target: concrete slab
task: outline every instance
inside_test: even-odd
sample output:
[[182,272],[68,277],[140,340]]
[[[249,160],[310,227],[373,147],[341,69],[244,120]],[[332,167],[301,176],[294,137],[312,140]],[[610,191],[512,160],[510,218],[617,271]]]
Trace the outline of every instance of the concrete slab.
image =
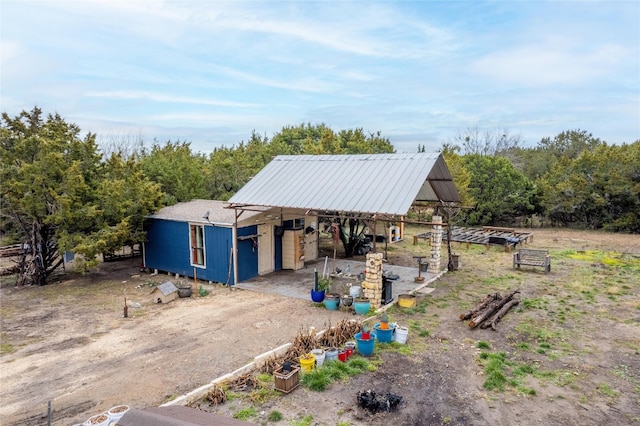
[[[314,269],[318,270],[318,275],[322,276],[325,266],[325,258],[307,263],[304,268],[296,271],[288,270],[278,271],[236,284],[236,288],[254,291],[276,294],[310,301],[310,293],[314,283]],[[422,283],[416,283],[414,279],[418,274],[418,267],[407,267],[385,264],[382,270],[388,275],[398,275],[398,280],[391,280],[393,302],[397,301],[398,295],[411,293],[426,287],[433,286],[433,283],[442,273],[423,272],[419,274],[426,279]],[[349,286],[359,286],[361,282],[356,276],[365,270],[365,262],[346,259],[328,259],[326,269],[334,278],[332,292],[343,294],[349,294]],[[340,270],[339,274],[335,274],[336,268]]]

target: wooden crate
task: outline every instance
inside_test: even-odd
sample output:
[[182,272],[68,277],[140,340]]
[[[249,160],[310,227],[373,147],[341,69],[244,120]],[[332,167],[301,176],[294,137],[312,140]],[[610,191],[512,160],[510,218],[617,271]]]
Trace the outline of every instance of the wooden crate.
[[299,372],[300,368],[297,366],[292,366],[292,370],[287,373],[282,372],[282,367],[280,367],[273,372],[274,378],[274,385],[275,389],[285,393],[289,393],[290,392],[299,386]]

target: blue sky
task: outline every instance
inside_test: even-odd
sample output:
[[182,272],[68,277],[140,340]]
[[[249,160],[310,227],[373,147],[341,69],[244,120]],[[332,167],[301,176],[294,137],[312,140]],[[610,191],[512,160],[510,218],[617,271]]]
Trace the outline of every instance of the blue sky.
[[610,143],[632,142],[640,138],[640,1],[494,2],[373,1],[271,2],[163,1],[113,1],[1,0],[1,110],[13,116],[38,104],[46,113],[56,112],[85,131],[97,132],[101,139],[187,140],[196,151],[207,152],[220,145],[230,146],[248,140],[253,130],[269,137],[287,125],[325,123],[335,130],[359,128],[388,137],[399,152],[414,152],[419,144],[433,151],[469,127],[491,132],[507,129],[531,146],[564,130],[583,129]]

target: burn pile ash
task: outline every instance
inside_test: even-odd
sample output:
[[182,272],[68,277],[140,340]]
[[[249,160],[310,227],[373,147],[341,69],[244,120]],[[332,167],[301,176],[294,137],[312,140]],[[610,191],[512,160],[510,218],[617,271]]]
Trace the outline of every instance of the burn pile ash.
[[374,390],[366,390],[368,391],[358,392],[357,399],[359,406],[373,413],[384,411],[391,412],[396,411],[403,401],[403,397],[391,393],[387,393],[384,395],[378,395]]

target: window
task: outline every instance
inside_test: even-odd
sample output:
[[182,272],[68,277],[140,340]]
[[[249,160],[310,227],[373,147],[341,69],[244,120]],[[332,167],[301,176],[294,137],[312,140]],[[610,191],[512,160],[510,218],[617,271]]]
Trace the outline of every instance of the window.
[[204,227],[201,225],[190,225],[190,234],[191,256],[191,264],[195,266],[205,266],[205,256],[204,233]]

